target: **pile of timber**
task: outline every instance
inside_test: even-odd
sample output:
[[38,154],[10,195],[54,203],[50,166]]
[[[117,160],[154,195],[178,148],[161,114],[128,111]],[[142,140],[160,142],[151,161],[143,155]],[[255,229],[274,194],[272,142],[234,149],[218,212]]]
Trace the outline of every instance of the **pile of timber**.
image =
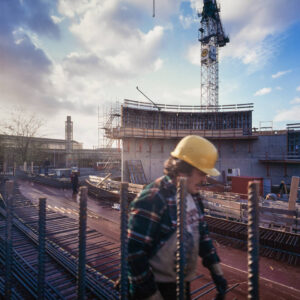
[[[293,177],[292,181],[290,199],[289,197],[289,202],[266,200],[261,197],[259,203],[259,210],[260,214],[259,219],[259,223],[261,227],[272,228],[284,231],[300,233],[300,205],[296,203],[297,195],[293,191],[298,189],[299,179]],[[205,208],[206,214],[217,217],[240,222],[247,223],[248,219],[248,209],[247,200],[241,199],[239,194],[231,193],[218,193],[210,191],[201,191]]]
[[211,191],[203,190],[200,192],[203,197],[203,201],[205,208],[206,213],[213,216],[239,221],[243,221],[243,209],[241,201],[239,194],[230,193],[224,192],[226,193],[219,193]]

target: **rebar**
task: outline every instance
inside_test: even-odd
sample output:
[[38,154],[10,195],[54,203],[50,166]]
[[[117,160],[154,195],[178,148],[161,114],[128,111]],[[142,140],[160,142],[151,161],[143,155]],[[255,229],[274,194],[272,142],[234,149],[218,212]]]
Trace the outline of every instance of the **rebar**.
[[[38,246],[38,219],[35,205],[28,205],[29,202],[16,191],[14,195],[14,203],[19,206],[14,205],[15,214],[19,218],[13,218],[13,228],[19,231],[31,240]],[[94,269],[92,266],[86,265],[85,283],[87,291],[86,297],[88,298],[92,295],[98,299],[105,299],[110,300],[119,298],[119,292],[113,288],[114,283],[111,277],[107,277]],[[14,253],[14,274],[18,274],[17,278],[17,282],[21,284],[31,295],[33,299],[37,299],[37,265],[38,249],[32,251],[32,256],[28,256],[27,243],[25,249],[26,254],[23,256],[28,258],[24,259],[16,264],[16,257],[17,253]],[[50,238],[46,244],[47,263],[46,265],[47,271],[51,265],[53,260],[57,261],[59,266],[63,266],[64,270],[57,269],[57,274],[72,276],[78,279],[78,259],[74,258],[78,255],[78,251],[75,256],[66,251]],[[59,290],[49,284],[51,282],[45,281],[45,298],[50,299],[51,297],[50,292],[57,299],[76,299],[76,295],[77,281],[74,285],[74,288],[64,286],[57,282],[55,284]],[[62,217],[57,213],[47,211],[47,230],[51,233],[57,231],[58,225],[62,227],[67,223],[74,223],[73,228],[78,228],[78,222],[67,217]],[[96,230],[88,230],[86,234],[95,238]],[[6,217],[6,211],[0,206],[0,214]],[[5,260],[5,244],[3,240],[3,265]],[[17,239],[19,244],[23,239],[18,234]],[[54,271],[50,281],[56,278]],[[76,236],[72,233],[73,238],[78,237],[78,232]],[[21,265],[25,266],[26,270],[22,268],[20,269]],[[63,237],[60,237],[61,243],[63,243]],[[63,236],[70,236],[70,234],[63,234]],[[15,243],[15,230],[14,232],[14,245]],[[50,266],[48,263],[48,258],[50,258]],[[19,250],[23,253],[22,246]],[[25,226],[24,223],[29,224],[29,226]],[[30,266],[33,262],[34,266]],[[64,297],[59,293],[63,293]],[[71,224],[66,226],[70,227]]]
[[14,182],[10,180],[5,183],[6,213],[6,222],[5,241],[6,251],[5,274],[5,299],[11,299],[12,279],[13,256],[13,242],[12,238],[13,212],[13,192]]
[[259,300],[259,210],[258,201],[259,183],[255,182],[249,182],[248,187],[248,299],[253,300]]
[[87,187],[80,187],[79,191],[80,195],[79,214],[79,252],[78,263],[77,286],[77,298],[81,300],[85,300],[85,276],[86,268],[85,270],[86,258],[86,234],[87,212]]
[[186,260],[185,247],[184,243],[185,239],[186,223],[186,177],[179,177],[177,188],[177,227],[176,231],[177,235],[177,240],[176,263],[176,287],[177,299],[181,300],[185,300],[185,294],[184,271]]
[[39,238],[38,259],[38,287],[37,291],[38,299],[44,299],[45,295],[45,241],[46,219],[46,198],[39,198],[39,222],[38,220],[39,226],[39,235],[38,240]]
[[128,299],[128,266],[127,262],[128,252],[128,240],[127,236],[128,218],[128,183],[121,183],[120,192],[120,206],[121,218],[120,229],[121,251],[121,269],[120,292],[120,296],[121,300],[125,300]]

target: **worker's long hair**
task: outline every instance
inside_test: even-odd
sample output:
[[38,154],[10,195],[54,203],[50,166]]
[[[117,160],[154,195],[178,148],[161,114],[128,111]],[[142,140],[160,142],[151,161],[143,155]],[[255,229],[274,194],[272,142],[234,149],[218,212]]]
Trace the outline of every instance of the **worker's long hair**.
[[170,156],[165,162],[164,165],[164,174],[169,176],[172,179],[176,178],[180,173],[182,173],[188,176],[191,175],[192,171],[194,168],[194,167],[182,160]]

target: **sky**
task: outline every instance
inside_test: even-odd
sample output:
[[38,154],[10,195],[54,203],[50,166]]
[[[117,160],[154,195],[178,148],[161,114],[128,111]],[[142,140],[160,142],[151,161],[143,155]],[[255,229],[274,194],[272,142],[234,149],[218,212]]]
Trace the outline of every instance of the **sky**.
[[[64,126],[67,114],[71,116],[74,123],[73,139],[83,143],[84,149],[98,146],[98,110],[101,117],[118,100],[120,104],[125,99],[147,101],[136,89],[136,85],[155,103],[200,105],[200,44],[198,40],[199,19],[197,13],[203,6],[203,0],[155,0],[155,17],[153,17],[153,0],[0,0],[0,121],[8,119],[11,112],[21,108],[24,113],[34,113],[45,121],[40,135],[51,138],[64,138]],[[224,31],[229,35],[230,43],[220,49],[219,74],[219,104],[254,103],[253,126],[258,127],[269,123],[259,123],[273,121],[273,129],[285,129],[286,124],[300,122],[300,0],[219,0]]]

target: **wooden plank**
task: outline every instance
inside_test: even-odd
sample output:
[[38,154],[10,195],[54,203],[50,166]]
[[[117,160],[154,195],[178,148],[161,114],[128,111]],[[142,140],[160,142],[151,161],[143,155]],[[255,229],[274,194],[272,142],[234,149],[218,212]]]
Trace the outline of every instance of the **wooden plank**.
[[277,208],[265,207],[260,207],[259,209],[261,214],[265,213],[269,213],[281,215],[281,214],[289,216],[293,216],[296,217],[297,215],[297,214],[296,210],[291,211],[291,210]]
[[212,210],[221,211],[225,214],[233,214],[239,216],[240,216],[240,211],[235,209],[229,209],[225,207],[220,206],[216,206],[210,203],[206,203],[205,202],[204,207],[209,209]]
[[110,172],[109,174],[105,176],[105,177],[98,181],[100,182],[97,183],[97,187],[101,187],[99,186],[103,185],[103,183],[112,175]]
[[211,191],[201,190],[200,193],[204,198],[209,198],[222,199],[224,200],[238,202],[236,201],[240,200],[240,195],[235,193],[231,193],[227,192],[223,193],[219,193]]
[[136,184],[132,183],[129,183],[128,187],[128,191],[132,192],[130,193],[135,193],[137,194],[141,192],[145,186],[145,185]]
[[218,199],[211,198],[207,198],[203,201],[205,202],[205,200],[213,203],[218,204],[222,206],[227,207],[231,209],[240,210],[241,204],[242,203],[237,202],[229,201]]
[[94,176],[90,175],[89,178],[91,181],[97,182],[101,180],[101,177],[97,176]]
[[228,218],[229,217],[236,220],[240,220],[240,215],[238,211],[231,211],[227,209],[227,210],[221,207],[218,207],[210,205],[206,205],[205,208],[206,212],[207,210],[209,214],[217,215],[219,216]]

